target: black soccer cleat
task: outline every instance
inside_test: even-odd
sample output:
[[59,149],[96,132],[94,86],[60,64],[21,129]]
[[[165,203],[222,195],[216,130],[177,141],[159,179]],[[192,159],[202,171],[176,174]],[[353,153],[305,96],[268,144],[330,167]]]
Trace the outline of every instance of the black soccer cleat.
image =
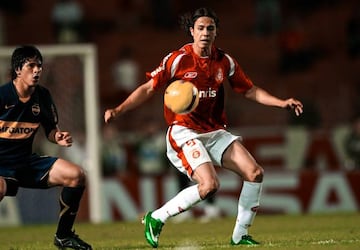
[[73,230],[71,235],[61,239],[59,238],[55,235],[54,240],[54,245],[58,247],[59,249],[63,250],[67,248],[69,248],[79,250],[92,250],[92,249],[91,245],[90,245],[79,238],[79,236],[75,234],[75,230],[74,232]]

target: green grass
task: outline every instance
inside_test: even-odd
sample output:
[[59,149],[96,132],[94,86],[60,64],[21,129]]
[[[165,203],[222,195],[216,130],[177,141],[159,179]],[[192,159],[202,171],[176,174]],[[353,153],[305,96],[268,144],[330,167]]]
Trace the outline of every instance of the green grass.
[[[285,215],[258,215],[253,226],[250,230],[250,234],[263,244],[259,246],[248,247],[244,246],[230,246],[229,242],[234,223],[234,218],[219,219],[205,224],[195,220],[177,224],[170,222],[166,224],[161,235],[159,249],[195,250],[200,249],[236,249],[241,248],[285,250],[297,249],[310,250],[320,249],[349,250],[360,250],[360,213],[346,214],[301,215],[297,216]],[[85,240],[92,244],[94,249],[150,249],[143,236],[143,225],[139,222],[119,222],[108,224],[76,224],[76,232]],[[55,249],[52,242],[56,225],[31,225],[33,226],[10,227],[0,227],[0,249],[13,250],[41,250]]]

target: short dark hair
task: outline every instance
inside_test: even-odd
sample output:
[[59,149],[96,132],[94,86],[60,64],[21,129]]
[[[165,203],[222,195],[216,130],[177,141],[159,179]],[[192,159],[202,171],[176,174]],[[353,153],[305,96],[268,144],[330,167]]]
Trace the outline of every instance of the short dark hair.
[[188,12],[179,17],[179,22],[181,27],[186,31],[188,35],[191,35],[190,28],[194,28],[194,24],[198,18],[203,17],[209,17],[213,19],[215,23],[216,27],[218,27],[219,23],[219,19],[216,14],[212,9],[205,7],[204,7],[196,9],[194,12]]
[[17,75],[15,70],[21,69],[26,62],[30,59],[33,59],[40,60],[42,64],[43,58],[40,51],[34,46],[32,45],[24,45],[16,48],[12,54],[11,61],[11,76],[12,80],[16,79]]

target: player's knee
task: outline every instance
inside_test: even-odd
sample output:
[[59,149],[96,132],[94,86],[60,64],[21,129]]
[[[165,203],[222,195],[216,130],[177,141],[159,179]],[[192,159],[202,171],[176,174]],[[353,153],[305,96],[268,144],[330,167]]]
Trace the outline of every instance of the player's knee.
[[256,165],[252,170],[247,172],[244,177],[245,180],[251,182],[258,182],[258,183],[262,182],[264,173],[264,171],[262,167],[258,165]]
[[77,167],[77,168],[73,170],[73,177],[70,182],[70,185],[68,186],[75,187],[81,187],[86,185],[86,175],[84,171],[81,167]]
[[210,197],[216,193],[220,186],[218,178],[213,178],[213,179],[205,181],[205,182],[200,184],[199,187],[199,191],[201,199],[203,199],[203,200],[209,197]]
[[82,168],[80,168],[78,175],[78,186],[85,186],[86,180],[86,174]]

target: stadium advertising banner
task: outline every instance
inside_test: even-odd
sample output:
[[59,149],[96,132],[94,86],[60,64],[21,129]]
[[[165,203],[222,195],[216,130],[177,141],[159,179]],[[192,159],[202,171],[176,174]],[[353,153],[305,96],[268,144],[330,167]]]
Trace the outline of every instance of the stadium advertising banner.
[[[290,128],[283,130],[277,128],[245,129],[241,130],[244,144],[265,169],[265,175],[262,198],[259,213],[267,214],[280,213],[320,213],[358,211],[360,203],[360,185],[359,181],[360,171],[350,166],[344,152],[344,139],[348,131],[347,127],[339,127],[330,131],[308,131],[302,128]],[[138,219],[141,214],[149,210],[153,210],[174,196],[178,191],[178,178],[170,166],[170,171],[160,174],[156,173],[139,174],[139,169],[131,169],[112,177],[104,179],[103,183],[102,208],[102,214],[105,221]],[[241,185],[239,178],[229,171],[219,170],[220,189],[216,195],[215,203],[221,210],[223,215],[235,216]],[[200,203],[191,211],[195,217],[202,214],[204,203]],[[87,218],[88,212],[83,205],[82,218]]]
[[[265,169],[265,175],[262,198],[259,213],[321,213],[355,211],[359,210],[360,200],[360,185],[359,181],[360,171],[349,167],[344,151],[344,138],[348,132],[347,127],[340,127],[331,131],[308,131],[302,128],[289,128],[285,130],[273,128],[242,129],[243,143]],[[174,196],[179,190],[178,178],[172,171],[162,174],[156,174],[138,175],[138,171],[124,173],[112,178],[105,179],[103,185],[103,215],[105,220],[130,219],[137,219],[141,213],[156,208]],[[216,195],[216,204],[225,215],[235,216],[241,184],[239,178],[229,171],[219,170],[220,184],[220,189]],[[203,204],[199,204],[191,211],[195,214],[201,214]]]
[[[286,130],[279,130],[275,128],[265,129],[251,129],[242,131],[244,144],[265,169],[265,177],[259,214],[290,213],[294,214],[309,213],[321,213],[358,211],[360,204],[360,170],[350,166],[344,153],[343,146],[344,136],[348,133],[345,127],[326,132],[320,131],[311,133],[303,129],[290,128]],[[169,167],[166,172],[141,174],[137,166],[132,166],[115,175],[104,178],[101,184],[101,211],[102,221],[129,220],[136,220],[146,211],[155,209],[174,196],[179,190],[179,180],[173,168]],[[0,203],[0,225],[7,225],[57,221],[59,190],[31,190],[21,189],[17,198],[7,197]],[[241,185],[240,178],[228,171],[219,169],[218,172],[221,186],[216,196],[215,203],[221,210],[223,216],[235,216]],[[87,192],[81,204],[78,220],[88,221],[90,208],[88,200],[90,192]],[[203,213],[205,203],[201,203],[192,210],[192,216],[199,216]],[[39,207],[47,207],[47,212],[43,213]]]

